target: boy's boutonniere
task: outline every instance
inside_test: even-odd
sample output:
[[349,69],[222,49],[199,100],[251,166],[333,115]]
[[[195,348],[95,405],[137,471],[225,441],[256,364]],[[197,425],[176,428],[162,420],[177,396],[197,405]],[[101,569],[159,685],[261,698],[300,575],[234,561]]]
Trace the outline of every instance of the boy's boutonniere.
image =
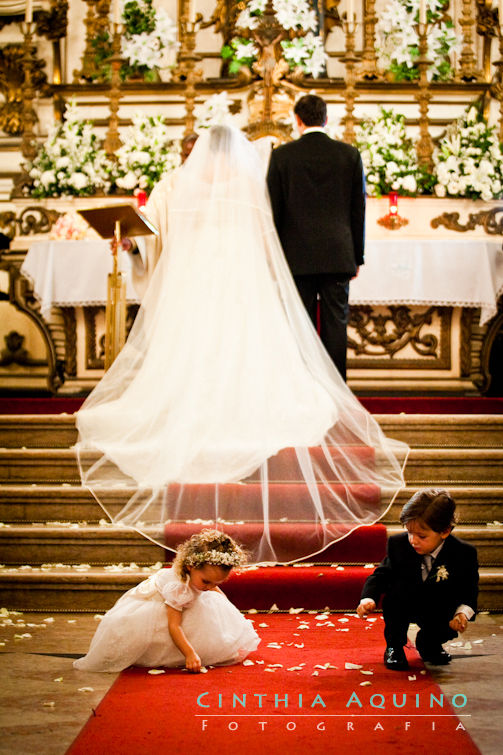
[[447,579],[449,575],[447,570],[445,566],[441,565],[442,566],[439,566],[436,572],[436,582]]

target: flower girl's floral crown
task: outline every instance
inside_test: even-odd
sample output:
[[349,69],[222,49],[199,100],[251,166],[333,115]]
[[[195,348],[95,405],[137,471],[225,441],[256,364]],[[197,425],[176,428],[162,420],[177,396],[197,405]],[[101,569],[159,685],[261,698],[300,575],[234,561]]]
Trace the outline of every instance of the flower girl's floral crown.
[[205,552],[195,553],[189,556],[185,560],[185,564],[188,566],[195,566],[199,564],[207,564],[221,566],[237,567],[243,562],[242,552],[236,552],[232,553],[228,552],[223,552],[215,550],[210,550]]
[[219,566],[225,569],[230,569],[244,564],[246,560],[246,555],[242,548],[230,537],[222,531],[206,529],[194,535],[178,547],[173,567],[183,580],[188,577],[190,567],[197,567],[204,564]]

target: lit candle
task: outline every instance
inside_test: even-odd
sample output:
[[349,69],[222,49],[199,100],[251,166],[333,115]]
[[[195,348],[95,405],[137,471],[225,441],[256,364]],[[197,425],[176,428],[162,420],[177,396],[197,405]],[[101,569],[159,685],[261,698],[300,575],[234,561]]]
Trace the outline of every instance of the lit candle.
[[348,0],[347,11],[347,21],[351,23],[354,19],[354,0]]
[[194,23],[195,23],[196,19],[196,17],[195,0],[187,0],[188,7],[187,10],[187,14],[189,22]]
[[25,15],[25,19],[26,23],[31,23],[33,19],[33,0],[27,0],[26,5]]
[[503,28],[503,0],[499,0],[498,11],[499,15],[498,22],[501,28],[502,26]]
[[420,0],[419,9],[419,23],[422,24],[426,24],[426,20],[427,16],[426,15],[427,11],[426,6],[426,0]]
[[114,0],[113,9],[113,22],[118,25],[121,21],[121,17],[120,0]]

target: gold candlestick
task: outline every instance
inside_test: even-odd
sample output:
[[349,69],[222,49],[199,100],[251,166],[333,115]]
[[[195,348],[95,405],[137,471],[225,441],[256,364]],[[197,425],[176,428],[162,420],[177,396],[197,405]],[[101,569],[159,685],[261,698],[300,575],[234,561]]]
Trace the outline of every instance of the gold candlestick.
[[121,271],[118,258],[121,248],[121,230],[120,221],[116,220],[114,239],[112,244],[113,270],[108,274],[107,285],[107,300],[105,318],[105,370],[108,370],[121,350],[125,342],[126,320],[126,281]]
[[179,19],[180,41],[180,53],[178,57],[178,64],[173,73],[173,80],[181,82],[185,84],[184,96],[185,100],[185,125],[184,136],[193,133],[195,129],[195,117],[194,113],[196,94],[196,84],[202,77],[202,70],[196,66],[202,59],[196,52],[196,36],[204,17],[198,13],[195,17],[190,18],[188,4],[184,3],[181,10],[181,15]]
[[420,138],[417,144],[417,154],[419,165],[424,166],[430,173],[433,167],[433,142],[429,133],[428,120],[428,116],[429,102],[431,98],[427,76],[428,67],[432,64],[427,55],[427,48],[428,42],[427,37],[428,27],[428,23],[418,23],[417,28],[419,39],[419,56],[417,63],[420,72],[418,93],[416,95],[416,100],[418,101],[420,114],[419,119]]
[[32,184],[32,180],[26,169],[28,163],[32,163],[38,152],[34,127],[38,120],[37,115],[33,107],[33,103],[35,95],[35,89],[33,85],[33,74],[34,54],[33,39],[35,28],[35,22],[21,22],[20,26],[24,39],[23,52],[24,85],[22,91],[22,100],[23,104],[21,115],[22,136],[21,141],[21,153],[26,162],[21,163],[21,171],[14,183],[12,191],[12,197],[19,197],[29,195]]
[[497,72],[491,85],[490,92],[499,102],[500,117],[499,118],[499,141],[503,143],[503,24],[499,23],[497,29],[498,29],[499,45],[499,60],[493,62],[497,68]]
[[121,51],[121,37],[123,29],[122,24],[114,22],[113,25],[112,48],[112,55],[110,59],[111,67],[111,81],[109,93],[109,108],[110,112],[109,121],[109,125],[104,143],[105,150],[109,158],[115,160],[117,150],[121,147],[122,143],[120,139],[118,128],[119,118],[118,119],[119,101],[122,95],[121,91],[120,70],[122,64]]
[[345,81],[345,90],[344,94],[346,109],[346,114],[343,119],[344,123],[344,131],[343,140],[347,143],[352,144],[355,142],[354,119],[354,104],[356,97],[356,93],[355,84],[356,80],[355,69],[358,58],[355,54],[355,32],[357,24],[354,18],[349,19],[346,17],[342,23],[346,41],[345,46],[345,53],[341,60],[345,65],[346,72]]
[[375,0],[364,0],[364,46],[361,65],[357,76],[361,79],[370,80],[376,80],[382,78],[377,69],[377,56],[375,50],[375,27],[378,19],[375,10]]
[[463,46],[460,58],[460,65],[459,78],[463,81],[483,81],[483,75],[481,71],[477,69],[476,60],[473,48],[473,28],[475,20],[472,14],[472,0],[462,0],[462,15],[458,22],[463,31]]

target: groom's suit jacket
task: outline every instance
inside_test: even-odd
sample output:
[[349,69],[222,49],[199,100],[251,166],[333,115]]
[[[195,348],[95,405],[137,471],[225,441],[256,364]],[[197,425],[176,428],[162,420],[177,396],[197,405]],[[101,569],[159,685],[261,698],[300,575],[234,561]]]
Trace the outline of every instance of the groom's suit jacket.
[[361,158],[357,148],[332,139],[322,132],[308,132],[297,140],[274,149],[271,155],[267,180],[275,223],[285,255],[293,275],[304,275],[324,273],[347,275],[348,279],[356,273],[356,267],[364,263],[365,183]]
[[423,583],[421,571],[422,557],[414,551],[408,540],[408,533],[400,533],[389,537],[386,557],[366,581],[362,593],[362,598],[372,598],[377,604],[381,595],[393,602],[403,604],[404,612],[411,607],[420,606],[420,612],[450,619],[459,605],[465,604],[477,611],[478,571],[477,552],[474,547],[452,535],[447,536],[440,552],[434,562],[427,578]]

